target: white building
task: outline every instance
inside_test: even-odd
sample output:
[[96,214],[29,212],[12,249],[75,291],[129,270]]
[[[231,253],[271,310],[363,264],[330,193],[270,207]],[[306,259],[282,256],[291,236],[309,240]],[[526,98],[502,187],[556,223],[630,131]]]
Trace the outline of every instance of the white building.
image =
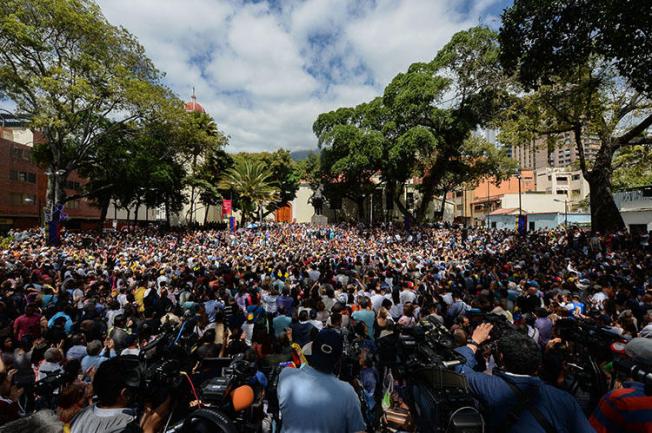
[[633,233],[652,231],[652,185],[638,189],[629,191],[618,192],[614,194],[614,200],[619,210],[628,230]]
[[569,203],[569,210],[577,210],[581,207],[580,203],[586,199],[589,195],[589,185],[583,176],[581,170],[573,170],[568,167],[564,168],[553,168],[549,167],[535,170],[536,191],[545,192],[558,195],[563,195]]

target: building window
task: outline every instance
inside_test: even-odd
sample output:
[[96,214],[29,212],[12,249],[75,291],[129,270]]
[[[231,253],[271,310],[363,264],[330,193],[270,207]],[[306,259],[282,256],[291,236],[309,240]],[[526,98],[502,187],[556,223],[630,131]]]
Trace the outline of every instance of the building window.
[[578,180],[580,179],[580,175],[578,174],[576,174],[572,176],[572,180]]
[[568,193],[564,190],[557,190],[556,193],[561,195],[565,195]]
[[21,159],[22,157],[22,149],[18,147],[12,147],[11,150],[11,157],[14,159]]
[[21,206],[25,205],[28,206],[33,205],[36,201],[36,196],[32,194],[27,194],[11,192],[9,195],[9,199],[10,205],[15,206]]
[[10,180],[32,183],[36,183],[36,173],[30,172],[11,170],[9,176]]
[[463,195],[463,191],[456,191],[455,193],[455,197],[462,197]]
[[69,209],[79,209],[80,205],[80,200],[75,200],[68,202],[65,206]]

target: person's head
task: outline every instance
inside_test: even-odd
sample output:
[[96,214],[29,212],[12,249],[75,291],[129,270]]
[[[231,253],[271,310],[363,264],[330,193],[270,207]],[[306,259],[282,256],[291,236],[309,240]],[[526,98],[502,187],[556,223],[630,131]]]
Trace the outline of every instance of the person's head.
[[131,401],[133,396],[128,383],[133,372],[133,367],[127,360],[121,357],[116,357],[105,361],[99,365],[93,380],[93,390],[97,398],[98,406],[102,408],[119,408],[128,407]]
[[542,354],[539,346],[533,339],[526,335],[518,333],[513,333],[498,339],[497,346],[500,360],[504,369],[508,372],[516,374],[533,375],[537,373],[542,362]]
[[59,349],[55,348],[50,348],[45,351],[44,358],[46,362],[55,363],[60,363],[63,359],[63,355]]
[[318,333],[312,344],[312,354],[310,360],[310,365],[316,369],[324,373],[332,373],[336,370],[342,354],[343,348],[343,336],[334,329],[325,328]]
[[299,313],[298,318],[298,320],[302,322],[304,322],[308,320],[309,318],[309,314],[307,310],[303,310]]
[[102,343],[98,340],[92,340],[94,341],[90,341],[87,345],[87,354],[90,356],[98,356],[101,351],[102,347]]

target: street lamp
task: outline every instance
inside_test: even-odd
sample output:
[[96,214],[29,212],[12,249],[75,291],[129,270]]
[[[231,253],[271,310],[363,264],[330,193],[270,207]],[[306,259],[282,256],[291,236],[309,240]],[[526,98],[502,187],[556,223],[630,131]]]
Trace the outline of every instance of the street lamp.
[[520,170],[516,172],[516,176],[518,180],[519,203],[519,221],[522,215],[522,195],[521,182],[522,176]]

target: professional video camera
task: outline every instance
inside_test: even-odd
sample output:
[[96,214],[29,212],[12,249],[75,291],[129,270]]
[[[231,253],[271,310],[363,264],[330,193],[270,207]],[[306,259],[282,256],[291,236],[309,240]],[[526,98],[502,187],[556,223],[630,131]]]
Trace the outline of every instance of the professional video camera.
[[557,335],[569,344],[564,352],[565,364],[567,368],[567,390],[576,397],[585,413],[591,413],[601,398],[608,390],[608,381],[600,365],[613,359],[611,347],[614,343],[621,343],[627,341],[623,337],[612,332],[608,329],[588,320],[578,319],[561,319],[556,322],[555,327]]
[[652,395],[652,366],[648,365],[642,365],[631,359],[625,358],[617,358],[613,364],[615,373],[612,377],[614,381],[619,374],[623,378],[630,378],[644,385],[645,394],[649,396]]
[[240,356],[233,359],[227,358],[203,359],[203,363],[208,363],[215,374],[201,385],[199,395],[196,390],[191,377],[194,365],[194,359],[191,355],[192,340],[191,335],[192,326],[186,324],[192,322],[185,322],[179,327],[165,326],[157,337],[143,348],[138,357],[125,357],[134,363],[133,368],[129,373],[128,384],[143,401],[137,402],[155,405],[162,402],[169,396],[173,397],[173,409],[168,418],[165,431],[171,433],[188,433],[217,432],[232,433],[256,431],[256,425],[260,425],[262,406],[258,398],[260,391],[256,385],[251,385],[256,374],[255,365]]
[[202,384],[199,396],[199,408],[189,413],[186,417],[167,429],[165,433],[196,433],[209,432],[242,433],[258,431],[263,417],[262,398],[261,400],[262,391],[260,387],[252,384],[256,373],[255,363],[245,360],[241,354],[233,359],[225,359],[219,358],[207,361],[222,365],[220,376],[209,379]]
[[483,431],[484,427],[483,419],[476,407],[476,402],[470,395],[465,377],[451,370],[451,368],[464,362],[464,358],[454,351],[454,339],[447,329],[434,318],[427,318],[412,328],[399,328],[392,334],[378,339],[380,363],[391,370],[395,378],[402,380],[406,385],[405,397],[418,432],[423,433],[474,433]]

